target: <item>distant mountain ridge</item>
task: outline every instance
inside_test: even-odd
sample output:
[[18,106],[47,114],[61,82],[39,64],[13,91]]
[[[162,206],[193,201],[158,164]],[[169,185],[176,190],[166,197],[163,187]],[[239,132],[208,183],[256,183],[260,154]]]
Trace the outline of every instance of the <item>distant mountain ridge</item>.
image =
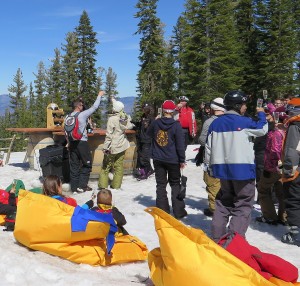
[[132,115],[133,112],[134,102],[136,98],[137,97],[125,97],[117,99],[122,102],[124,105],[124,111],[129,114]]
[[[125,97],[117,99],[122,102],[124,105],[125,106],[124,111],[129,114],[132,114],[134,105],[134,100],[135,102],[136,97]],[[4,116],[5,114],[5,110],[10,107],[9,106],[10,102],[10,98],[8,94],[4,94],[0,95],[0,105],[1,107],[0,112],[0,116]]]

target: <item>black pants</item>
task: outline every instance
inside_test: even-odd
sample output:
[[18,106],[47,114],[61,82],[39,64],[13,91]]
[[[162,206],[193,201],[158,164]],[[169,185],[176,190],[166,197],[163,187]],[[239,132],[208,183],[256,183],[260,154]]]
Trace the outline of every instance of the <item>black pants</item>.
[[4,204],[0,203],[0,214],[6,215],[10,215],[16,212],[17,208],[16,206],[8,205],[9,204]]
[[144,169],[145,170],[145,174],[148,174],[150,170],[151,171],[152,171],[152,167],[150,161],[150,155],[151,143],[140,143],[138,154],[139,158],[139,167]]
[[299,192],[300,186],[300,176],[298,176],[295,180],[288,182],[283,183],[283,190],[284,196],[285,208],[287,215],[287,220],[288,224],[292,226],[296,226],[300,227],[300,190]]
[[180,164],[173,164],[160,161],[154,160],[154,164],[156,183],[156,207],[161,209],[170,214],[170,207],[169,203],[166,188],[168,182],[171,188],[171,197],[173,213],[176,218],[181,217],[186,214],[184,201],[177,198],[181,188],[180,181],[181,174],[180,173]]
[[70,179],[71,189],[73,192],[77,190],[77,188],[84,188],[87,186],[92,168],[92,159],[90,149],[87,141],[72,141],[69,146],[70,162]]
[[256,187],[258,187],[258,184],[260,180],[262,172],[263,172],[264,168],[264,150],[260,151],[255,151],[255,157],[256,173]]
[[186,150],[188,145],[189,145],[190,138],[189,133],[189,129],[187,128],[182,128],[182,132],[184,137],[185,150]]

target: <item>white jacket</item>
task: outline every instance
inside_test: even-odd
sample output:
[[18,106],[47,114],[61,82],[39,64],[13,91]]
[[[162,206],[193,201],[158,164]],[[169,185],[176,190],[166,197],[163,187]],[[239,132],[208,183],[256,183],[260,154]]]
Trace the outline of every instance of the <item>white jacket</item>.
[[133,129],[134,125],[134,124],[131,123],[131,117],[128,115],[126,120],[122,120],[120,114],[121,113],[115,113],[109,117],[107,124],[107,127],[105,141],[103,147],[104,150],[109,150],[111,154],[117,154],[122,152],[126,150],[130,147],[130,144],[126,136],[125,131],[127,129]]

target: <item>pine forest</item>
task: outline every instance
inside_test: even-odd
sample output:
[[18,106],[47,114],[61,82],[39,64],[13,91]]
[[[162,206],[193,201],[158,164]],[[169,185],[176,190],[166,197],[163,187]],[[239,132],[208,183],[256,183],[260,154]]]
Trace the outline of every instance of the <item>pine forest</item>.
[[[140,66],[137,76],[131,80],[136,81],[136,98],[133,111],[133,119],[140,115],[142,104],[152,102],[155,111],[167,99],[176,100],[181,94],[189,97],[189,105],[197,111],[202,102],[207,102],[216,97],[223,97],[228,90],[239,89],[250,95],[252,107],[256,104],[256,99],[262,96],[265,89],[271,99],[300,95],[300,0],[185,0],[185,10],[179,15],[171,37],[165,38],[164,24],[157,16],[158,0],[138,0],[135,6],[137,12],[132,16],[139,20],[134,37],[139,37],[139,60]],[[83,11],[78,24],[74,30],[67,33],[60,48],[53,47],[53,55],[49,66],[41,61],[34,72],[35,80],[29,83],[24,82],[21,67],[16,71],[8,88],[10,99],[10,108],[0,119],[2,137],[12,136],[5,128],[10,127],[46,127],[46,106],[53,101],[66,111],[70,111],[73,100],[81,96],[88,105],[92,104],[99,89],[106,90],[107,103],[101,108],[107,110],[111,108],[108,98],[118,95],[117,76],[112,67],[106,70],[95,60],[100,44],[87,12]],[[92,116],[98,127],[105,125],[106,117],[99,111]],[[23,148],[22,143],[16,143],[15,150]]]

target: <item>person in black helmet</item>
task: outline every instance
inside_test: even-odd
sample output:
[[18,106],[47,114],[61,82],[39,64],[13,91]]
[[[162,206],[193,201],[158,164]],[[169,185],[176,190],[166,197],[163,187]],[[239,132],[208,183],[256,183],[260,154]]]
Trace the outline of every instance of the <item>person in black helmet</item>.
[[[216,197],[214,214],[212,222],[212,236],[213,240],[217,241],[228,232],[237,232],[244,237],[250,223],[251,217],[251,212],[253,207],[255,191],[255,178],[256,174],[253,145],[253,138],[266,134],[268,129],[265,113],[263,108],[257,108],[257,114],[258,120],[256,121],[249,117],[243,116],[246,111],[248,98],[242,91],[234,90],[227,93],[224,98],[224,103],[226,111],[224,115],[214,120],[209,127],[207,140],[205,147],[205,160],[208,165],[208,169],[209,175],[220,179],[221,187]],[[229,222],[228,229],[225,228]]]

